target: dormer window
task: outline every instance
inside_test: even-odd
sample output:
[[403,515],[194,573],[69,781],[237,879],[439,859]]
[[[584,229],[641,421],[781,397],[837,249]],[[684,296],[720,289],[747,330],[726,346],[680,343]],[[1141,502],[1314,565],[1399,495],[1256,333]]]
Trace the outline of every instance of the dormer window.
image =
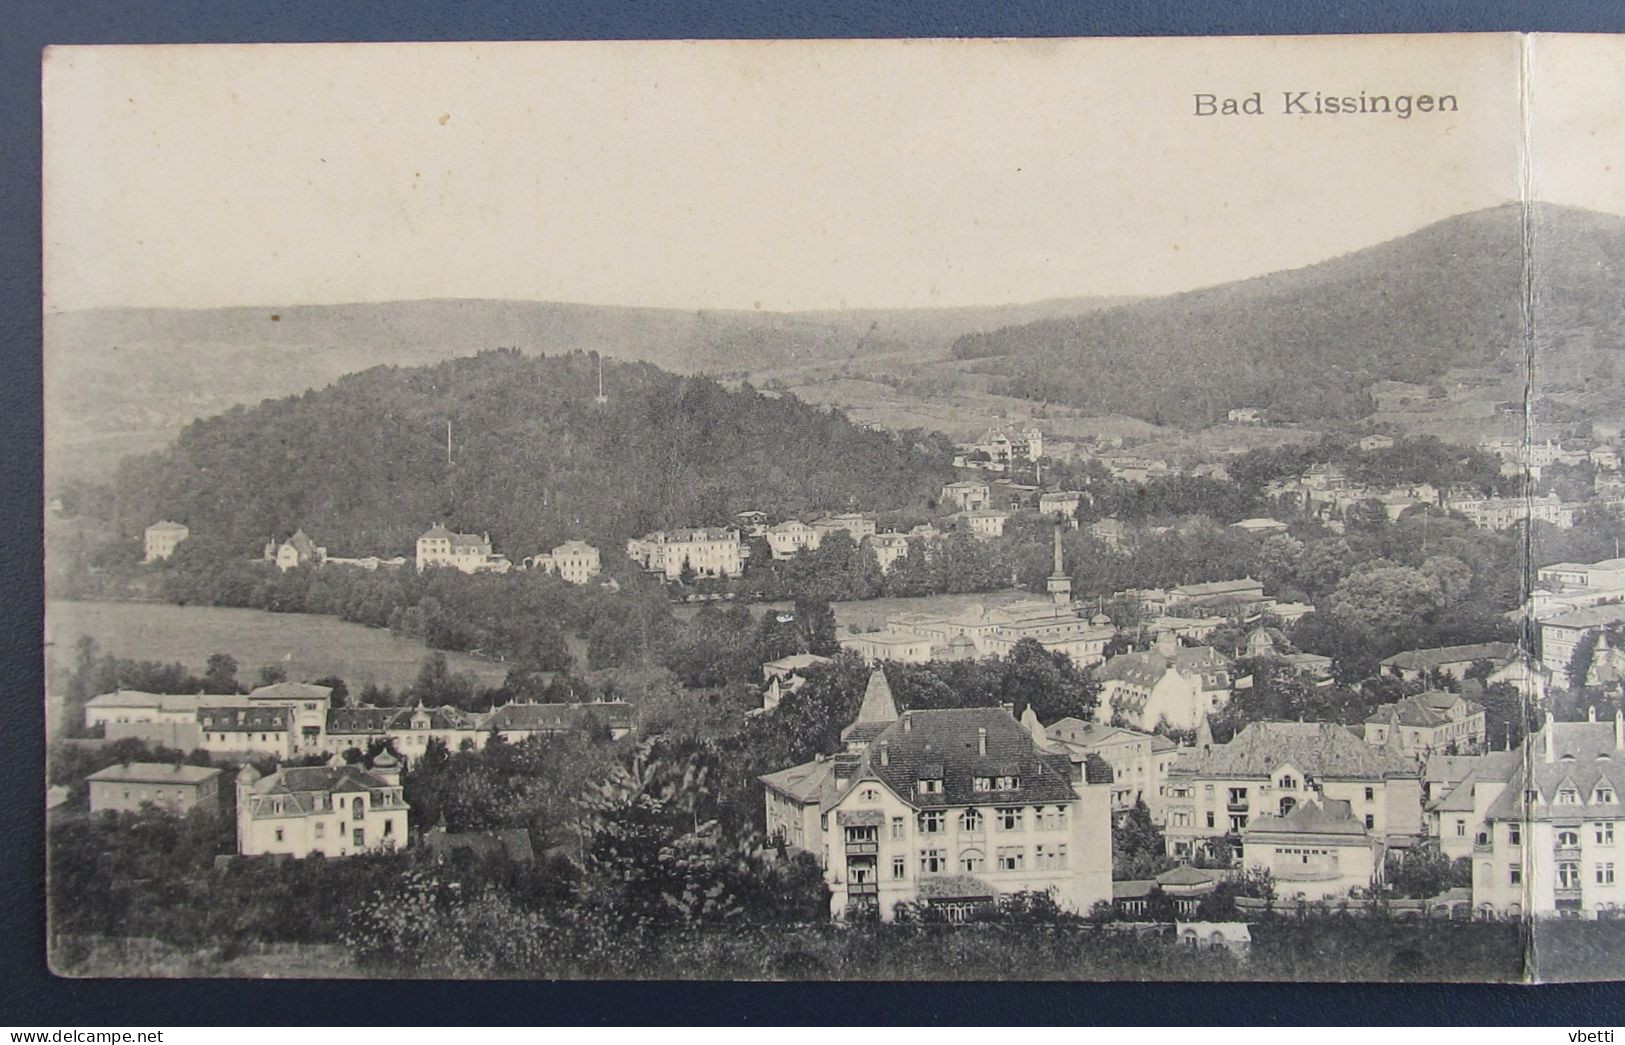
[[1020,778],[1016,776],[1000,775],[1002,776],[978,776],[974,778],[974,790],[981,792],[1016,790],[1020,788]]
[[916,789],[918,794],[940,794],[942,791],[942,780],[939,778],[922,778],[917,781]]
[[1576,789],[1570,788],[1563,788],[1558,791],[1557,800],[1558,804],[1579,804],[1579,793]]
[[1290,774],[1284,774],[1277,780],[1277,786],[1284,790],[1292,790],[1297,788],[1297,782],[1295,777]]
[[1596,790],[1595,797],[1595,801],[1599,803],[1614,803],[1616,800],[1616,795],[1614,789],[1607,787],[1600,787]]

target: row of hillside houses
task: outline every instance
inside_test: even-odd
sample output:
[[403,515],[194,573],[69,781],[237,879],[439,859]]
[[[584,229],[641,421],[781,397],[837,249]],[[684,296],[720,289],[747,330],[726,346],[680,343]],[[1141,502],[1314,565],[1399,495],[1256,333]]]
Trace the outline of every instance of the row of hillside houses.
[[[899,711],[882,668],[873,669],[856,718],[841,734],[842,750],[762,777],[768,834],[786,847],[812,854],[824,868],[835,917],[890,916],[899,902],[926,904],[956,919],[1006,893],[1048,888],[1066,908],[1084,912],[1101,900],[1126,901],[1109,881],[1111,830],[1117,818],[1142,801],[1163,828],[1170,856],[1218,860],[1221,870],[1179,869],[1163,888],[1195,899],[1233,869],[1264,868],[1273,875],[1279,901],[1335,902],[1380,886],[1390,853],[1402,856],[1430,835],[1451,855],[1483,854],[1490,843],[1471,826],[1494,812],[1500,784],[1518,773],[1519,757],[1510,752],[1463,755],[1426,754],[1331,723],[1253,723],[1225,744],[1215,744],[1205,718],[1189,748],[1137,730],[1068,718],[1043,726],[1028,707],[1018,721],[1007,707]],[[1620,811],[1606,755],[1562,756],[1565,735],[1597,748],[1605,738],[1560,726],[1547,764],[1569,769],[1535,769],[1558,832],[1539,841],[1554,850],[1558,900],[1613,882],[1609,847]],[[1562,804],[1570,803],[1593,843],[1562,829]],[[816,663],[786,662],[764,670],[786,679]],[[1600,888],[1586,910],[1603,911],[1613,892]],[[1492,914],[1516,913],[1502,902]]]
[[[455,569],[463,573],[508,572],[515,567],[505,555],[494,553],[489,535],[454,532],[438,522],[416,540],[416,565],[419,572],[432,567]],[[555,575],[572,584],[586,584],[601,573],[601,558],[597,548],[580,540],[569,540],[547,552],[524,558],[518,569],[532,570]]]
[[623,702],[566,704],[510,703],[481,714],[450,707],[331,707],[331,688],[304,683],[286,682],[258,688],[245,695],[185,695],[155,694],[123,689],[92,698],[85,704],[85,727],[100,730],[107,741],[132,738],[181,750],[203,750],[218,758],[234,760],[263,757],[288,758],[366,748],[373,741],[387,741],[408,760],[417,757],[436,739],[453,752],[466,746],[481,747],[495,734],[515,743],[531,736],[557,734],[597,725],[619,738],[632,729],[631,706]]

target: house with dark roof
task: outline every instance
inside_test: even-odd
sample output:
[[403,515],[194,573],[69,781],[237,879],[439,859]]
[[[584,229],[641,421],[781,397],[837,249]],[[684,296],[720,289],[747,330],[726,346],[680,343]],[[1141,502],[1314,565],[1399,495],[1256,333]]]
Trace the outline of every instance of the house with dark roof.
[[508,742],[519,742],[531,736],[565,733],[600,726],[608,730],[612,738],[619,739],[630,733],[633,726],[632,704],[622,701],[595,701],[579,703],[509,703],[478,717],[476,729],[485,734],[501,734]]
[[1405,651],[1383,659],[1380,664],[1384,672],[1407,680],[1423,679],[1436,671],[1459,680],[1464,679],[1469,668],[1477,661],[1490,661],[1497,669],[1518,657],[1518,645],[1508,642],[1488,642],[1472,644]]
[[264,550],[264,560],[275,564],[281,572],[304,565],[321,566],[327,562],[326,548],[318,545],[301,528],[285,541],[279,543],[274,540],[267,543]]
[[1441,690],[1412,695],[1394,703],[1379,705],[1364,723],[1364,737],[1369,744],[1390,746],[1405,754],[1422,759],[1434,753],[1471,754],[1482,750],[1485,742],[1486,709],[1483,705],[1456,693]]
[[1242,834],[1242,861],[1245,867],[1267,869],[1274,878],[1277,898],[1282,901],[1334,901],[1348,898],[1353,889],[1368,889],[1380,883],[1387,848],[1345,800],[1312,798],[1288,808],[1284,814],[1265,813],[1251,819]]
[[400,762],[386,751],[373,761],[371,768],[342,762],[336,755],[327,766],[283,768],[264,777],[250,765],[239,771],[236,783],[238,852],[246,856],[278,854],[299,858],[317,854],[333,859],[406,845],[410,811],[402,791]]
[[453,861],[466,858],[482,860],[500,859],[516,865],[535,863],[535,854],[529,830],[523,829],[503,829],[463,832],[447,832],[443,821],[424,834],[423,843],[439,861]]
[[1052,890],[1062,907],[1081,912],[1111,898],[1110,767],[1097,758],[1075,765],[1067,752],[1048,749],[1004,707],[899,711],[881,668],[871,675],[857,718],[842,733],[843,750],[763,777],[770,837],[816,856],[825,868],[834,917],[891,917],[899,903],[922,903],[944,910],[951,919],[965,918],[1003,893]]
[[329,711],[326,718],[327,747],[332,752],[343,752],[353,748],[365,751],[373,741],[386,741],[409,763],[422,756],[432,740],[439,740],[451,752],[457,752],[466,746],[481,747],[490,734],[480,727],[480,716],[451,706],[430,707],[420,704],[413,707],[368,707],[337,708]]
[[507,573],[513,566],[506,556],[494,553],[489,534],[460,533],[451,530],[438,522],[416,540],[416,566],[419,571],[432,567],[449,567],[465,573],[488,572]]
[[1520,754],[1515,751],[1495,751],[1471,756],[1436,755],[1427,759],[1424,769],[1425,812],[1429,836],[1437,839],[1441,851],[1452,860],[1472,856],[1476,847],[1487,844],[1487,830],[1484,823],[1488,809],[1501,794],[1519,764]]
[[1214,744],[1204,722],[1195,747],[1182,750],[1169,772],[1165,834],[1171,855],[1188,856],[1202,849],[1223,848],[1217,855],[1239,857],[1240,841],[1253,818],[1265,814],[1281,818],[1306,801],[1342,800],[1373,836],[1400,845],[1422,833],[1420,771],[1416,761],[1388,747],[1370,745],[1346,727],[1332,723],[1272,722],[1248,724],[1226,744]]
[[1161,632],[1148,650],[1118,654],[1093,670],[1101,685],[1100,702],[1112,717],[1140,729],[1154,729],[1160,722],[1179,730],[1192,730],[1208,715],[1220,710],[1232,696],[1233,679],[1230,662],[1210,646],[1185,646],[1170,632]]

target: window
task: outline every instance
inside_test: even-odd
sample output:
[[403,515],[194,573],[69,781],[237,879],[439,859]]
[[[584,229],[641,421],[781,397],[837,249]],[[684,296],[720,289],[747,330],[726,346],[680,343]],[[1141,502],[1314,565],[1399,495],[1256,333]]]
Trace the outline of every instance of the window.
[[1512,823],[1508,825],[1508,840],[1510,845],[1515,846],[1521,846],[1521,825],[1516,823]]
[[941,849],[921,849],[920,854],[920,869],[922,874],[938,874],[946,871],[946,861]]
[[899,816],[893,816],[890,822],[890,837],[894,839],[901,839],[906,837],[906,822],[904,818]]
[[1296,780],[1291,774],[1285,774],[1280,777],[1277,782],[1278,787],[1288,790],[1295,789],[1297,785]]
[[1040,808],[1037,813],[1039,830],[1065,830],[1067,826],[1067,809],[1064,805],[1051,808]]
[[995,815],[999,829],[1003,831],[1014,831],[1021,830],[1023,826],[1023,810],[1019,807],[1006,807],[995,810]]
[[893,856],[892,863],[892,878],[895,880],[900,880],[906,877],[906,858],[901,855]]
[[1215,791],[1214,785],[1210,784],[1205,785],[1204,791],[1205,797],[1210,799],[1214,797]]
[[960,854],[959,863],[961,871],[971,874],[981,873],[985,865],[985,858],[983,852],[978,849],[967,849]]
[[274,830],[274,837],[275,841],[281,843],[284,839],[284,828],[279,827]]
[[355,828],[352,833],[352,843],[357,849],[365,847],[365,833],[364,828]]
[[1514,885],[1522,885],[1522,868],[1521,864],[1510,864],[1508,870],[1508,876],[1509,884]]
[[918,828],[921,833],[928,834],[943,833],[945,829],[946,815],[944,811],[938,810],[922,811],[918,816]]
[[1565,861],[1557,864],[1558,877],[1558,887],[1564,889],[1577,889],[1579,885],[1578,863]]
[[1465,837],[1466,833],[1466,821],[1463,819],[1457,819],[1455,822],[1455,833],[1457,837]]
[[997,849],[997,869],[1003,871],[1020,870],[1024,868],[1025,860],[1025,848],[1018,846],[1008,846]]
[[879,790],[872,787],[867,787],[861,790],[859,797],[860,801],[869,802],[879,801]]
[[978,809],[972,808],[965,810],[961,815],[959,821],[959,827],[962,832],[971,833],[978,833],[983,830],[982,815]]
[[1580,846],[1578,830],[1566,829],[1558,832],[1557,837],[1557,846],[1565,848],[1571,848]]
[[917,793],[922,794],[940,794],[942,790],[942,780],[939,778],[933,778],[929,779],[923,778],[917,781]]
[[978,776],[974,778],[973,789],[979,792],[1015,790],[1020,788],[1020,778],[1016,776]]
[[1557,802],[1560,804],[1579,804],[1579,794],[1577,790],[1569,788],[1559,789],[1557,796]]
[[1610,821],[1600,822],[1595,825],[1595,838],[1598,845],[1612,846],[1614,842],[1614,824]]
[[351,808],[351,820],[363,820],[365,815],[364,803],[362,798],[358,796],[352,801]]
[[848,845],[878,842],[878,827],[874,825],[847,826],[844,831],[845,840]]
[[1215,827],[1215,813],[1209,810],[1206,814],[1206,827],[1210,828],[1210,829]]
[[1366,787],[1364,790],[1364,797],[1366,802],[1374,801],[1375,795],[1373,787]]
[[1617,800],[1614,790],[1608,787],[1599,787],[1596,792],[1596,796],[1595,801],[1599,803],[1613,803]]
[[1065,868],[1067,859],[1066,846],[1062,845],[1040,845],[1035,848],[1035,862],[1037,867],[1047,869],[1054,869]]
[[1610,885],[1614,884],[1614,863],[1603,863],[1595,865],[1595,879],[1597,884],[1602,885]]
[[1366,829],[1370,830],[1374,829],[1375,823],[1375,819],[1373,814],[1366,814],[1364,817],[1364,825]]
[[320,839],[325,837],[325,823],[319,820],[315,822],[314,833],[316,838]]

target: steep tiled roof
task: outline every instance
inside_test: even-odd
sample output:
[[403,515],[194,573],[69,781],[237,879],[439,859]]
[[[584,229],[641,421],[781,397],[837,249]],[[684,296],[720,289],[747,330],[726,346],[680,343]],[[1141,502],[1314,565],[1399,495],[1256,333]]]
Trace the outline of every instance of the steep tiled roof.
[[[1396,724],[1418,727],[1437,727],[1453,721],[1448,712],[1462,698],[1456,694],[1445,692],[1431,692],[1408,697],[1396,703],[1380,705],[1365,722],[1373,724]],[[1482,705],[1469,700],[1465,702],[1468,717],[1485,711]]]
[[1188,864],[1182,864],[1156,876],[1156,882],[1162,886],[1198,886],[1215,882],[1222,876],[1221,872],[1207,869],[1200,869]]
[[1367,833],[1363,823],[1353,817],[1349,801],[1326,799],[1322,801],[1310,800],[1297,806],[1284,816],[1265,814],[1253,818],[1244,830],[1244,836],[1255,834],[1302,834],[1343,835],[1363,839]]
[[1331,723],[1292,723],[1270,722],[1249,724],[1237,733],[1229,743],[1183,753],[1172,770],[1202,776],[1235,777],[1267,777],[1285,763],[1312,777],[1342,779],[1383,779],[1387,777],[1417,777],[1419,771],[1413,762],[1385,748],[1366,743],[1343,726]]
[[[880,779],[897,794],[918,807],[933,807],[1016,802],[1023,804],[1068,803],[1077,797],[1069,779],[1071,770],[1068,756],[1039,752],[1030,733],[1000,707],[911,711],[887,728],[868,745],[861,777]],[[976,775],[991,775],[992,766],[1019,779],[1020,789],[994,792],[973,790]],[[942,792],[915,795],[916,784],[929,773],[941,774]],[[979,752],[980,730],[986,730],[986,754]]]
[[[1620,797],[1625,794],[1625,749],[1616,748],[1614,722],[1551,722],[1526,740],[1527,758],[1518,765],[1502,793],[1486,812],[1486,819],[1520,819],[1525,815],[1523,796],[1525,790],[1537,790],[1543,804],[1528,814],[1537,819],[1568,818],[1579,819],[1595,814],[1616,817],[1621,815]],[[1553,804],[1560,789],[1572,788],[1578,792],[1578,803]],[[1615,800],[1609,804],[1593,801],[1599,784],[1612,790]],[[1552,761],[1545,759],[1545,739],[1549,730],[1552,736]]]
[[1094,670],[1095,677],[1102,682],[1119,681],[1146,688],[1153,686],[1171,669],[1187,675],[1202,675],[1204,689],[1221,690],[1229,687],[1229,665],[1222,655],[1208,646],[1180,647],[1170,655],[1154,649],[1117,655]]

